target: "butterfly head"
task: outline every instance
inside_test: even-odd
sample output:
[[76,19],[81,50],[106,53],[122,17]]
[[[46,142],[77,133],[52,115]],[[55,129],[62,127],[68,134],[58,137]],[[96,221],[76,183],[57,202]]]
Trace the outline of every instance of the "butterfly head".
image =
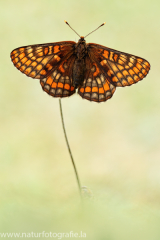
[[81,36],[79,40],[79,42],[82,42],[80,43],[85,42],[84,36]]

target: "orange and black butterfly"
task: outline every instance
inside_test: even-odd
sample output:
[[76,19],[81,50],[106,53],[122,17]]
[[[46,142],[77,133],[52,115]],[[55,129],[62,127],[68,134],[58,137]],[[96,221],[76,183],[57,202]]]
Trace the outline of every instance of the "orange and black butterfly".
[[[54,97],[68,97],[75,93],[78,88],[78,93],[81,97],[91,101],[100,102],[105,101],[111,98],[117,87],[123,87],[131,85],[143,79],[149,71],[150,65],[148,61],[137,56],[112,49],[93,43],[86,44],[84,37],[80,37],[79,42],[69,41],[58,42],[43,44],[33,45],[17,48],[11,52],[11,59],[16,68],[28,76],[33,78],[40,79],[40,83],[44,91]],[[105,24],[105,22],[97,28],[97,29]],[[69,25],[70,29],[72,27],[65,21]]]

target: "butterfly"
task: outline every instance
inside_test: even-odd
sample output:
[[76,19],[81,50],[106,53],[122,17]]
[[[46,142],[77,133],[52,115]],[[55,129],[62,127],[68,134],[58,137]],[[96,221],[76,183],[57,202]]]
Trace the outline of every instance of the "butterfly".
[[[85,39],[90,33],[84,37],[79,35],[65,20],[66,23],[80,38],[78,42],[70,41],[66,41],[41,44],[26,46],[14,49],[11,53],[11,59],[15,67],[23,73],[32,78],[39,79],[43,90],[50,95],[54,97],[68,97],[74,94],[78,89],[78,94],[85,99],[96,102],[102,102],[106,101],[112,97],[117,87],[122,87],[129,86],[143,79],[148,73],[150,69],[150,65],[148,61],[140,57],[130,54],[122,52],[94,43],[86,43]],[[106,23],[103,23],[96,29],[93,32]]]

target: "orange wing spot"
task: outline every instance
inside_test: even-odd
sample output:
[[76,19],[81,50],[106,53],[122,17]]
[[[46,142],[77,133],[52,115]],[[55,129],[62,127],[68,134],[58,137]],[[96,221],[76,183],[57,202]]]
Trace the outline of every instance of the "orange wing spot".
[[62,88],[63,88],[64,85],[61,83],[59,81],[57,87]]
[[92,92],[98,92],[98,87],[93,87],[92,90]]
[[27,75],[29,75],[29,73],[33,70],[31,69],[33,68],[29,67],[23,72]]
[[140,71],[142,68],[142,66],[138,63],[137,62],[136,66]]
[[129,85],[127,81],[126,80],[122,80],[121,84],[122,82],[122,86],[128,86]]
[[13,63],[17,63],[19,60],[20,59],[16,58],[13,60]]
[[130,68],[129,73],[132,77],[134,74],[135,74],[133,70],[131,69]]
[[134,79],[135,81],[139,81],[140,80],[138,76],[136,75],[134,75]]
[[118,82],[119,81],[117,77],[115,76],[113,76],[112,79],[113,82]]
[[26,48],[26,52],[30,55],[30,54],[33,50],[33,48],[31,47],[27,49]]
[[106,60],[102,60],[100,63],[102,66],[107,64],[107,61]]
[[24,52],[20,54],[19,57],[21,60],[24,56],[25,58],[25,53]]
[[137,74],[139,73],[139,70],[135,67],[133,67],[134,72]]
[[36,68],[39,72],[42,68],[42,65],[41,64],[37,65],[37,68]]
[[137,61],[142,62],[143,60],[144,59],[138,58],[137,57]]
[[15,51],[12,51],[11,55],[13,55],[17,54],[17,50],[13,50]]
[[104,53],[102,55],[106,58],[108,59],[109,57],[109,51],[105,50],[104,49]]
[[28,54],[28,57],[31,58],[35,55],[31,52],[31,53]]
[[114,72],[118,72],[119,70],[116,65],[117,64],[111,63],[110,62],[111,67]]
[[124,66],[117,64],[119,65],[117,65],[120,70],[123,70],[124,68]]
[[[132,62],[128,62],[128,63],[127,67],[128,65],[131,69],[133,67],[133,63]],[[125,67],[126,67],[126,66],[125,65]]]
[[29,60],[25,63],[28,67],[31,63],[31,60]]
[[134,83],[134,80],[129,76],[128,75],[127,79],[131,85],[132,84]]
[[129,69],[131,67],[129,65],[125,65],[125,69]]
[[64,87],[64,89],[69,90],[70,89],[70,85],[69,84],[65,84]]
[[144,69],[142,69],[142,72],[145,76],[147,73],[148,72]]
[[18,69],[21,65],[21,63],[19,61],[17,64],[16,62],[16,66]]
[[42,51],[40,52],[39,53],[38,51],[37,56],[43,56],[44,55]]
[[54,46],[54,51],[52,52],[56,53],[60,51],[58,44],[57,46]]
[[49,50],[48,51],[48,47],[45,47],[44,52],[45,55],[47,55]]
[[111,73],[112,75],[111,70],[108,70],[107,74],[109,74],[107,75],[111,77]]
[[53,52],[52,53],[53,47],[54,46],[49,46],[48,49],[49,53],[48,51],[48,55],[52,54]]
[[120,58],[123,62],[123,63],[127,62],[127,60],[126,55],[122,54],[120,54]]
[[106,82],[103,86],[105,90],[106,91],[110,90],[108,82]]
[[21,66],[21,68],[19,69],[21,72],[25,72],[24,71],[26,67],[25,66]]
[[60,65],[59,68],[61,72],[65,72],[64,67],[63,69],[63,65]]
[[49,60],[46,56],[42,61],[41,63],[45,65],[46,65]]
[[[83,93],[84,93],[84,88],[80,88],[80,92]],[[71,86],[71,88],[72,88],[72,87]]]
[[123,78],[123,76],[119,71],[117,74],[118,79],[119,78]]
[[35,61],[33,62],[32,62],[31,66],[33,66],[33,67],[37,66],[37,62]]
[[91,92],[91,88],[90,87],[86,87],[85,90],[85,92]]
[[37,60],[35,56],[33,56],[32,59],[32,61]]
[[[53,84],[53,79],[50,77],[48,77],[46,83],[50,85],[53,85],[52,82]],[[54,86],[52,86],[52,87],[53,87]]]
[[54,58],[55,59],[58,61],[62,60],[61,59],[58,55],[55,55]]
[[102,87],[100,88],[99,89],[99,93],[104,93],[104,89]]
[[100,72],[98,66],[95,64],[94,64],[96,68],[95,73],[94,71],[93,76],[97,76],[99,73]]
[[125,77],[130,74],[125,70],[124,69],[123,74]]
[[48,64],[47,63],[46,67],[49,71],[50,70],[52,69],[52,65]]
[[57,87],[57,83],[55,82],[53,82],[51,86],[52,88],[56,88]]
[[114,53],[112,52],[110,52],[109,60],[114,61],[113,57]]
[[20,51],[24,51],[24,48],[19,48],[18,50]]
[[41,70],[40,74],[42,75],[46,75],[48,73],[44,70],[45,69]]
[[148,62],[144,62],[144,64],[148,66],[149,68],[150,66],[150,64]]
[[25,58],[21,59],[21,61],[23,64],[29,59],[27,57],[23,57]]
[[34,71],[30,73],[29,76],[33,78],[36,76],[36,72]]
[[116,54],[114,54],[114,58],[115,62],[117,61],[118,57],[118,55]]
[[[73,85],[72,87],[71,85],[71,91],[75,90],[74,89]],[[84,90],[84,89],[83,88],[83,90]]]
[[19,53],[17,53],[13,55],[12,58],[19,57]]
[[141,73],[139,73],[139,77],[142,79],[143,78],[143,74]]
[[39,57],[34,59],[32,57],[32,60],[35,60],[36,59],[37,62],[41,62],[43,58],[41,57]]

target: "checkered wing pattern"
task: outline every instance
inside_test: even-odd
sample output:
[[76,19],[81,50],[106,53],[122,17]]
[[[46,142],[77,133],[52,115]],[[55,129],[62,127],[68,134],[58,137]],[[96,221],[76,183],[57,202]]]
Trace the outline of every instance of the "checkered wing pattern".
[[150,65],[149,62],[142,58],[126,53],[122,52],[102,46],[97,44],[91,43],[89,43],[88,46],[90,53],[91,57],[99,66],[101,70],[105,75],[109,81],[111,83],[116,87],[122,87],[129,86],[143,79],[148,73],[150,69]]
[[91,101],[100,102],[105,101],[112,97],[113,93],[114,93],[116,88],[112,82],[110,77],[108,77],[105,73],[105,71],[102,71],[102,67],[100,65],[98,61],[97,62],[93,60],[92,61],[93,57],[86,57],[86,71],[84,80],[82,86],[79,87],[78,92],[81,97]]
[[12,61],[17,69],[18,69],[23,73],[30,77],[40,79],[40,82],[43,89],[45,91],[50,95],[57,97],[64,97],[72,95],[75,91],[72,82],[72,66],[75,59],[74,58],[73,54],[75,42],[69,41],[65,42],[61,42],[45,44],[41,44],[21,47],[16,49],[11,52],[11,57]]

